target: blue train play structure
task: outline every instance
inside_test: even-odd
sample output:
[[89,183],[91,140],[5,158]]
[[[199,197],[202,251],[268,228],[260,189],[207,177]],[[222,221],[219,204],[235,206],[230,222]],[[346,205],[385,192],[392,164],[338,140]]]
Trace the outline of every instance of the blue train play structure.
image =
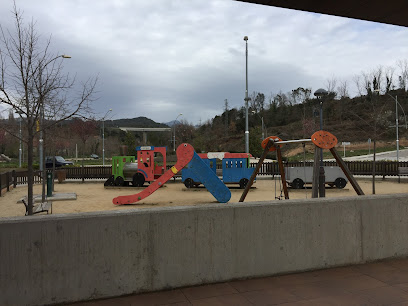
[[[240,188],[244,189],[248,183],[251,176],[255,168],[250,168],[250,160],[251,154],[243,153],[214,152],[197,154],[209,168],[217,175],[217,168],[216,161],[218,157],[222,162],[222,173],[221,173],[223,184],[239,184]],[[187,188],[197,187],[202,183],[197,175],[197,171],[194,171],[194,164],[190,163],[182,170],[182,180]]]

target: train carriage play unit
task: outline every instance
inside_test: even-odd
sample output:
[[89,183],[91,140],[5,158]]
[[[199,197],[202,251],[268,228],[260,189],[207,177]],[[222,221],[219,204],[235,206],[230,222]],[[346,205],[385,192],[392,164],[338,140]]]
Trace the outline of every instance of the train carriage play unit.
[[[205,153],[198,154],[209,167],[215,173],[222,177],[223,184],[239,184],[240,188],[244,189],[248,182],[255,168],[250,168],[250,158],[253,155],[246,153],[213,152]],[[190,163],[182,170],[182,180],[186,187],[189,188],[199,186],[201,183],[194,174],[195,173],[191,170],[192,166]],[[216,164],[216,159],[220,159],[222,163],[222,173],[217,173]]]
[[[166,147],[142,146],[136,147],[137,155],[137,159],[133,156],[112,156],[112,174],[105,183],[105,186],[128,186],[130,182],[134,186],[140,187],[143,186],[145,182],[152,182],[162,175],[163,175],[166,169]],[[163,163],[161,166],[154,162],[154,158],[157,153],[162,155],[163,159]]]

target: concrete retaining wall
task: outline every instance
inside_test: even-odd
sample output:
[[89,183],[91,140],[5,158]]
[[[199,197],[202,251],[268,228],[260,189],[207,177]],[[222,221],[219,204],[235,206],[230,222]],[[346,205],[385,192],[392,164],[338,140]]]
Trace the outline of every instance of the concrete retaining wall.
[[317,199],[248,203],[212,204],[201,206],[136,210],[122,210],[106,212],[0,219],[0,305],[30,305],[66,302],[113,296],[250,277],[254,277],[359,263],[390,257],[408,256],[408,193],[391,196],[367,196],[342,199]]

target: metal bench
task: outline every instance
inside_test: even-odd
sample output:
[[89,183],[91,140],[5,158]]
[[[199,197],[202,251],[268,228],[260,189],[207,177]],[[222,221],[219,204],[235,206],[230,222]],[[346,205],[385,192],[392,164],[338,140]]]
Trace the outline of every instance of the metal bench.
[[[33,206],[33,214],[35,214],[43,212],[47,212],[47,214],[48,214],[50,210],[52,214],[52,202],[50,201],[45,201],[47,202],[42,202],[38,204]],[[21,200],[24,205],[26,210],[25,214],[27,217],[28,213],[28,205],[26,202],[27,199],[25,198],[21,199]]]

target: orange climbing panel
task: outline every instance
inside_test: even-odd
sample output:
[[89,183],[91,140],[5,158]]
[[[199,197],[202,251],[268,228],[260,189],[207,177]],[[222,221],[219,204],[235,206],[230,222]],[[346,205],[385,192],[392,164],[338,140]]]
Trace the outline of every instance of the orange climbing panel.
[[[261,145],[264,150],[265,148],[268,143],[270,139],[274,141],[275,142],[281,141],[283,140],[276,136],[269,136],[262,141]],[[269,152],[277,151],[276,150],[276,146],[272,145],[271,147],[270,145]],[[279,144],[279,147],[282,147],[282,144]]]
[[318,147],[324,149],[330,149],[335,147],[338,141],[336,137],[337,136],[335,136],[329,132],[321,130],[315,132],[311,137],[312,142]]

